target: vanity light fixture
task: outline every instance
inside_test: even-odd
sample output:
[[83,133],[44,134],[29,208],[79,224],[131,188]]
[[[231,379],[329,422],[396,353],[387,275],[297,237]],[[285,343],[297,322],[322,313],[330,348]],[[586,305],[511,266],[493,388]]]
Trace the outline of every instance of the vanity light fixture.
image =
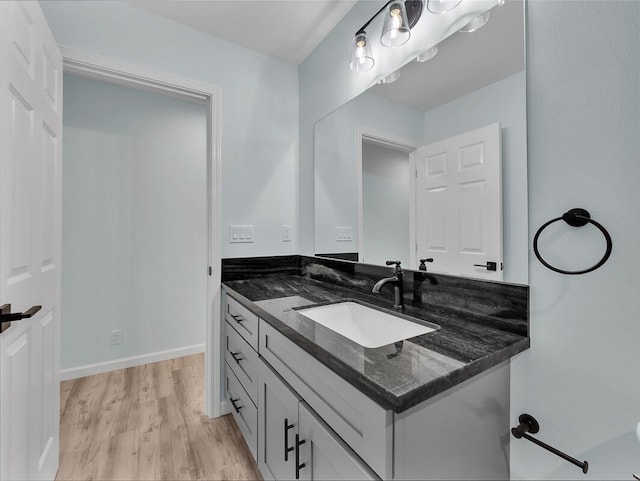
[[408,23],[406,8],[403,0],[398,0],[391,3],[387,6],[381,38],[381,43],[386,47],[392,48],[401,46],[409,40],[411,33]]
[[398,69],[390,74],[378,81],[378,84],[389,84],[394,82],[400,78],[400,73]]
[[438,46],[434,46],[426,50],[416,57],[416,62],[421,63],[427,62],[428,61],[432,59],[436,56],[438,52]]
[[366,33],[364,31],[356,35],[353,46],[350,65],[350,69],[355,72],[364,72],[369,70],[374,66],[375,62],[372,56],[370,44],[369,46]]
[[459,32],[469,33],[474,32],[478,30],[484,26],[488,21],[490,17],[490,11],[486,11],[485,13],[477,17],[472,20],[466,25],[463,28],[459,29]]
[[371,49],[368,43],[368,38],[365,30],[380,13],[385,12],[384,22],[381,37],[381,44],[390,48],[401,46],[406,43],[412,35],[410,31],[420,19],[423,9],[423,0],[390,0],[379,10],[356,32],[352,51],[350,67],[353,72],[363,72],[371,69],[375,63],[371,53]]
[[432,13],[439,14],[446,13],[452,10],[460,4],[462,0],[427,0],[427,9]]

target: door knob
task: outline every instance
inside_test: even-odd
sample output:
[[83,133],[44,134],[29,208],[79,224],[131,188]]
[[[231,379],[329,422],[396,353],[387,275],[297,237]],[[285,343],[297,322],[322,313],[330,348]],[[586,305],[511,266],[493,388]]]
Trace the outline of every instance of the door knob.
[[42,306],[33,306],[25,312],[11,313],[11,304],[5,304],[0,307],[0,317],[1,333],[11,326],[11,322],[16,321],[27,318],[30,318],[34,315],[40,310]]

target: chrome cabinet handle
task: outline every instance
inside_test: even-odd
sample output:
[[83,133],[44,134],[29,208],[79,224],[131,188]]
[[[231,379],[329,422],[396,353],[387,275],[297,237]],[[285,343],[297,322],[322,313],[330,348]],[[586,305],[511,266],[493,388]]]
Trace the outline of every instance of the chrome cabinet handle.
[[640,476],[639,474],[635,474],[634,472],[633,476],[635,479],[640,481]]
[[244,322],[245,320],[244,318],[238,315],[230,314],[233,319],[238,323]]

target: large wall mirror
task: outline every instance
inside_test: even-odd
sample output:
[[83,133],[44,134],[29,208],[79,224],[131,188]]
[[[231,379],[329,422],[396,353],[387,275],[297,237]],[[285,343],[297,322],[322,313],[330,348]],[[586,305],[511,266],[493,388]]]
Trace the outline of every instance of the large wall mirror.
[[523,0],[508,0],[488,11],[486,24],[472,32],[456,32],[437,44],[437,55],[427,61],[412,61],[317,123],[315,127],[315,253],[319,255],[382,265],[387,260],[401,260],[403,267],[417,270],[421,259],[434,259],[425,264],[430,271],[526,284],[528,275],[526,101],[524,10]]

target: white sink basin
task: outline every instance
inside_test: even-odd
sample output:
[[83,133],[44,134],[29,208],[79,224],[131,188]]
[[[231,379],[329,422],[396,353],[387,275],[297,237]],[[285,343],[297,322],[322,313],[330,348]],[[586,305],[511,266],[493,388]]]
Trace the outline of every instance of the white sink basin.
[[375,348],[433,331],[437,328],[427,326],[350,301],[296,310],[302,315],[326,327],[364,347]]

